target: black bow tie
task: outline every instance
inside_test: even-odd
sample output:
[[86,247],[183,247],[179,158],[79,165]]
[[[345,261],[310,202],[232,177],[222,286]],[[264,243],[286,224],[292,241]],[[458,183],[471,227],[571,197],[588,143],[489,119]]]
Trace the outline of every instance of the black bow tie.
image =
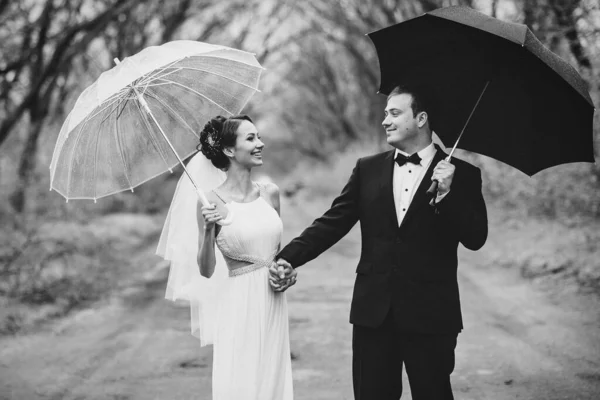
[[400,153],[399,152],[396,156],[395,161],[399,166],[402,166],[407,163],[412,163],[416,165],[420,165],[421,159],[421,157],[416,153],[415,153],[408,157]]

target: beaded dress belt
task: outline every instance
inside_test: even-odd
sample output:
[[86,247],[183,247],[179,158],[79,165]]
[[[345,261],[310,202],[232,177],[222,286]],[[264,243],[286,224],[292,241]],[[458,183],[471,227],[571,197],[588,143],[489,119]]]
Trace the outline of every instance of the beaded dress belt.
[[275,263],[274,258],[277,253],[273,253],[273,255],[268,259],[264,259],[256,257],[251,256],[234,254],[228,254],[223,257],[238,261],[247,262],[251,263],[251,264],[241,267],[233,269],[229,269],[229,276],[232,277],[241,275],[263,268],[268,268]]

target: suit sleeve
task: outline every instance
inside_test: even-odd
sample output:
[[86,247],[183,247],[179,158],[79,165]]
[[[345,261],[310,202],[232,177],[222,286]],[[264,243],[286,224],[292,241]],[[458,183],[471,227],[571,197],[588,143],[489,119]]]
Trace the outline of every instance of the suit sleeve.
[[[471,250],[478,250],[484,245],[487,239],[488,231],[487,211],[484,199],[482,193],[482,186],[481,171],[477,168],[464,168],[456,171],[457,176],[455,178],[456,188],[453,183],[450,192],[437,205],[441,217],[446,219],[446,220],[458,234],[458,240],[467,248]],[[459,177],[458,174],[463,174],[463,177]]]
[[360,159],[353,170],[350,179],[343,189],[341,193],[333,202],[329,210],[316,220],[296,238],[291,241],[277,256],[277,258],[282,258],[291,263],[294,268],[298,267],[312,260],[331,247],[347,234],[359,219],[358,204],[359,182],[359,171]]

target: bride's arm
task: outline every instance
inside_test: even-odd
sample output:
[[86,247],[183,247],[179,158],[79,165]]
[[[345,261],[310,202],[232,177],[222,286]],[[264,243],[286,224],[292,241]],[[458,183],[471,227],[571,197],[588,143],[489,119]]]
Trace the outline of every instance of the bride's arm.
[[215,228],[213,224],[212,228],[204,229],[204,233],[203,238],[200,245],[200,250],[198,254],[198,259],[197,259],[201,275],[207,278],[210,278],[214,272],[216,263],[215,250]]
[[[197,262],[202,276],[209,278],[213,275],[216,263],[215,250],[215,239],[218,234],[219,226],[215,223],[223,218],[219,212],[219,207],[216,208],[204,207],[199,202],[197,216],[199,229],[201,230],[199,237],[199,250],[197,258]],[[211,204],[216,204],[214,197],[211,192],[205,195]]]

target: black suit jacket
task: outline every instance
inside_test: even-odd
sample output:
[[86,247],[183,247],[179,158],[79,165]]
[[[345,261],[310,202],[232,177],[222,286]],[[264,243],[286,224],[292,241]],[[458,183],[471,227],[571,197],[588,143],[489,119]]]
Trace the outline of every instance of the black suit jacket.
[[437,152],[413,198],[400,227],[398,226],[393,193],[394,150],[359,159],[347,184],[328,210],[298,237],[291,241],[277,256],[298,267],[315,258],[338,241],[360,220],[362,248],[353,295],[350,318],[351,323],[368,327],[376,327],[381,324],[391,308],[397,328],[408,333],[457,333],[463,328],[457,280],[457,249],[459,242],[472,251],[481,248],[487,239],[487,211],[481,191],[482,183],[480,169],[454,157],[452,161],[456,168],[450,192],[437,205],[437,212],[429,203],[427,193],[434,167],[447,155],[437,146]]

